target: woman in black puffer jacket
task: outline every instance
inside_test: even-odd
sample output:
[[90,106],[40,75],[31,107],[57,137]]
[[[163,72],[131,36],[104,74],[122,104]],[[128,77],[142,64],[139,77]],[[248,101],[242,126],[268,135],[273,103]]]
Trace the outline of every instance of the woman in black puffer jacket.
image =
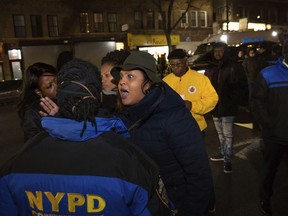
[[211,172],[201,132],[196,122],[182,100],[180,96],[161,80],[156,74],[157,71],[154,59],[150,54],[138,51],[132,51],[122,66],[114,67],[111,72],[114,78],[119,82],[118,87],[120,94],[123,107],[120,116],[129,129],[132,141],[136,144],[149,156],[158,164],[168,195],[175,206],[175,211],[182,216],[186,215],[203,216],[207,213],[210,201],[213,193]]

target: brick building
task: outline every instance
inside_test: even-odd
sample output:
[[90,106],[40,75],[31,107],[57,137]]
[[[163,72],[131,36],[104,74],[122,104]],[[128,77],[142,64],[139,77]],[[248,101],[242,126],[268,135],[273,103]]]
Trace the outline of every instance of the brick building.
[[[0,80],[21,79],[25,68],[37,61],[42,61],[54,65],[56,65],[58,55],[64,51],[72,51],[75,56],[92,62],[99,66],[101,58],[109,51],[120,48],[149,50],[154,47],[154,54],[160,54],[167,51],[159,48],[166,47],[166,40],[163,30],[163,21],[156,6],[152,1],[136,0],[104,0],[106,1],[78,0],[1,0],[0,5]],[[172,32],[172,45],[190,49],[195,48],[207,34],[211,33],[212,19],[212,1],[208,1],[194,0],[188,11],[176,26]],[[187,7],[187,1],[181,0],[176,0],[172,12],[171,20],[173,25],[178,20],[185,11]],[[163,1],[163,8],[166,8],[167,1]]]

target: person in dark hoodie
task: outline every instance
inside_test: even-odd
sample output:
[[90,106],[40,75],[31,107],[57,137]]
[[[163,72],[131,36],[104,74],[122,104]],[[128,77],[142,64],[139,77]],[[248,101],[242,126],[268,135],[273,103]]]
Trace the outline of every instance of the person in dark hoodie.
[[218,42],[213,45],[212,53],[213,59],[210,66],[208,68],[205,73],[209,78],[218,95],[219,99],[217,104],[215,108],[211,111],[215,127],[217,131],[220,144],[220,152],[214,155],[211,155],[210,159],[213,161],[224,161],[224,173],[232,173],[233,142],[234,135],[233,130],[233,125],[237,113],[238,105],[241,101],[247,91],[243,87],[244,83],[241,79],[243,72],[243,68],[241,64],[234,62],[229,59],[229,53],[227,44],[222,42]]
[[[167,206],[167,198],[163,184],[159,176],[159,171],[157,165],[135,145],[127,141],[127,130],[120,119],[107,116],[107,111],[100,109],[100,104],[102,87],[100,73],[96,67],[90,63],[82,60],[74,59],[65,64],[61,69],[58,75],[58,81],[57,100],[61,117],[43,117],[42,125],[45,130],[34,137],[10,160],[2,168],[0,174],[0,216],[25,215],[133,215],[143,216],[158,215],[166,216],[173,214]],[[123,137],[116,133],[121,133]]]
[[180,216],[205,216],[208,211],[213,192],[211,184],[212,179],[210,167],[203,140],[203,136],[197,123],[185,105],[185,103],[180,96],[157,76],[157,70],[154,58],[148,52],[132,51],[121,66],[114,67],[111,71],[112,76],[118,81],[118,88],[123,106],[122,111],[119,116],[126,125],[131,136],[131,140],[156,162],[160,169],[160,174],[163,180],[169,198],[175,206],[175,212]]

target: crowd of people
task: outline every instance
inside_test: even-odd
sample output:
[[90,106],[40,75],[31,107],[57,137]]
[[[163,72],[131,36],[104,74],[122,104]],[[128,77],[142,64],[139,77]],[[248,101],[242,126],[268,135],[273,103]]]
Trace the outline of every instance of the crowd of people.
[[[287,149],[287,120],[284,114],[288,107],[285,97],[288,83],[288,44],[284,39],[282,56],[275,62],[268,62],[264,44],[259,53],[252,49],[246,51],[248,55],[241,63],[230,60],[227,44],[220,42],[214,44],[212,52],[212,60],[205,73],[201,74],[189,67],[187,51],[180,49],[176,49],[170,52],[168,58],[171,73],[162,78],[159,74],[154,57],[147,52],[139,51],[117,50],[110,52],[103,56],[100,69],[91,62],[74,58],[71,52],[58,58],[57,67],[42,62],[38,62],[28,67],[24,74],[22,96],[17,110],[24,133],[24,145],[0,170],[0,215],[69,214],[85,215],[92,214],[107,215],[204,216],[216,210],[216,200],[212,175],[209,161],[223,161],[223,171],[228,174],[232,172],[234,124],[238,109],[249,90],[249,104],[263,135],[264,145],[264,174],[260,200],[262,212],[268,215],[272,214],[270,201],[273,191],[273,183],[279,163]],[[211,114],[219,141],[219,152],[210,156],[206,153],[204,140],[207,123],[205,119],[206,114]]]

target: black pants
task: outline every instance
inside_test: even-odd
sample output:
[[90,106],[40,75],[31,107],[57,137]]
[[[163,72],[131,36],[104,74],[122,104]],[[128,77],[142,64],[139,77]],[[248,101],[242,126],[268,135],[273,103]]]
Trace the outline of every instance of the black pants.
[[264,160],[264,170],[261,190],[260,192],[261,200],[266,202],[270,202],[270,199],[273,193],[273,185],[278,168],[281,161],[285,153],[286,155],[288,151],[288,142],[281,142],[273,140],[267,138],[263,138],[264,144],[264,150],[263,154]]

